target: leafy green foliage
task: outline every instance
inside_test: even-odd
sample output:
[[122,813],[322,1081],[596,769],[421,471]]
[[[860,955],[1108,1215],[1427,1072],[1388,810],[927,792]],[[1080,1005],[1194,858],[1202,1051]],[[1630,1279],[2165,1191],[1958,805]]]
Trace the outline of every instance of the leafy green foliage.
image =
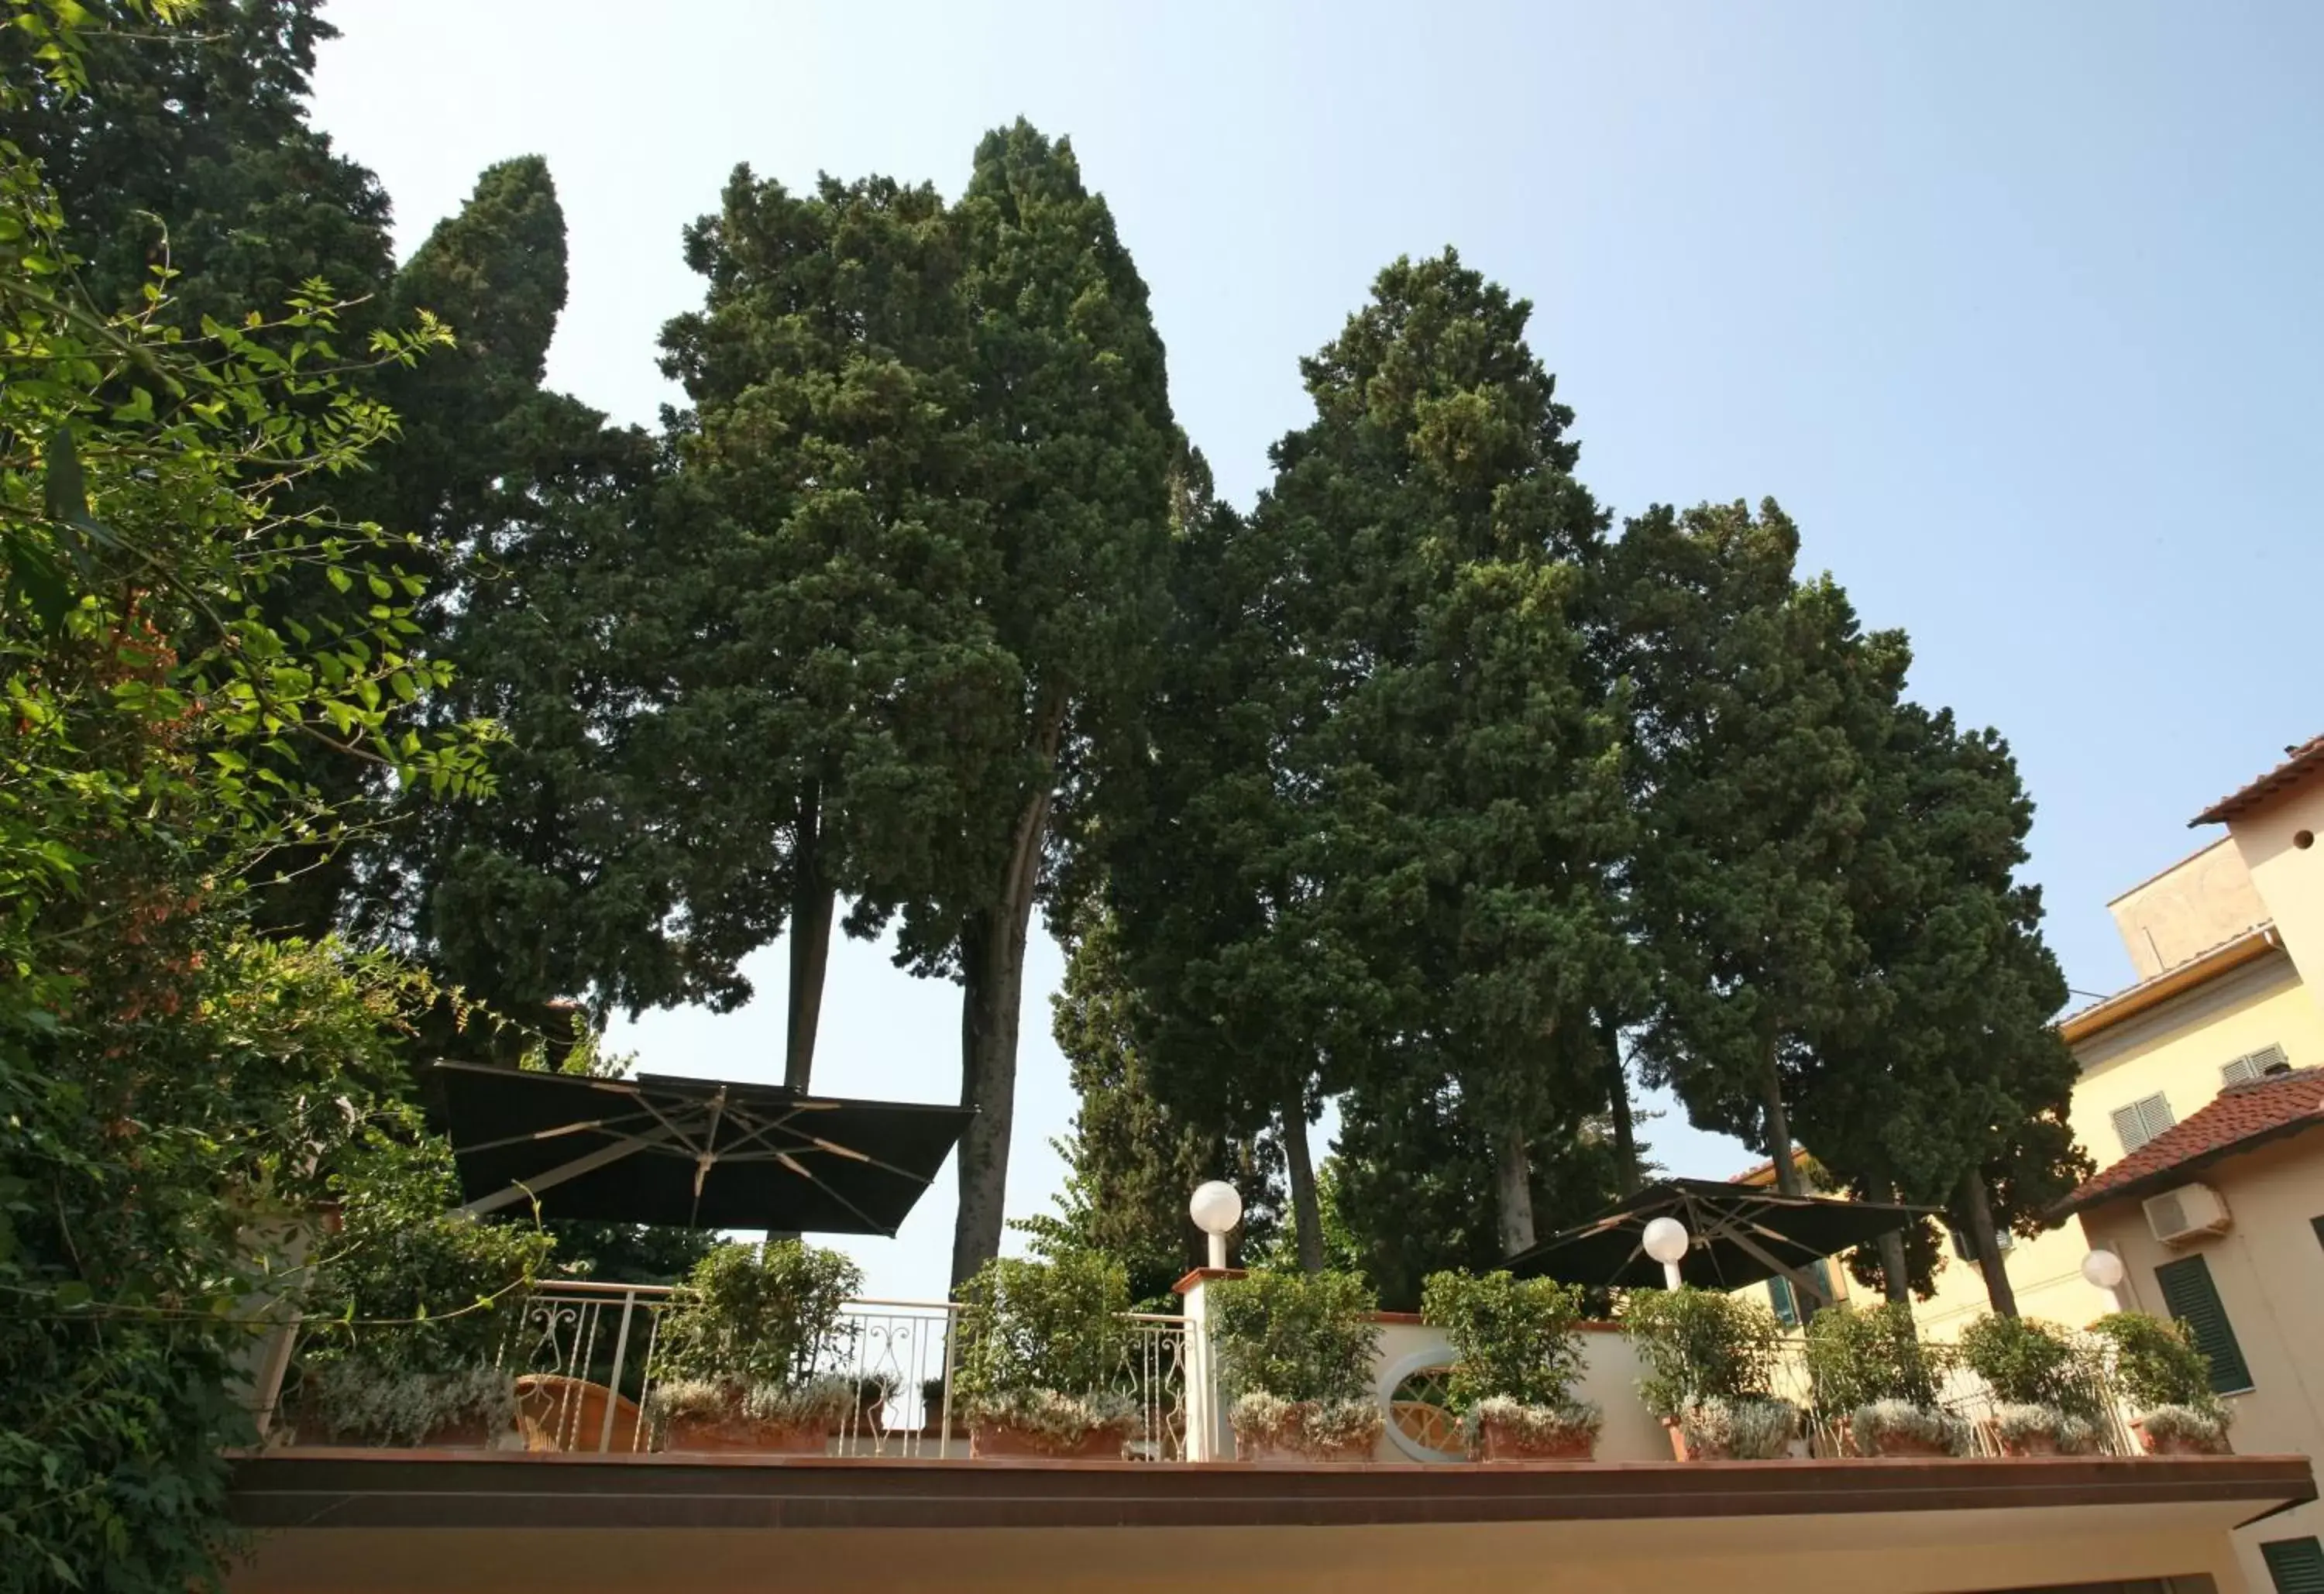
[[1875,1403],[1895,1402],[1924,1408],[1933,1407],[1950,1355],[1950,1348],[1925,1343],[1917,1334],[1908,1304],[1889,1303],[1875,1306],[1840,1305],[1817,1313],[1805,1330],[1804,1357],[1817,1409],[1829,1415],[1841,1416]]
[[349,1359],[316,1366],[300,1392],[294,1419],[301,1429],[338,1442],[416,1449],[448,1431],[473,1430],[476,1437],[487,1438],[515,1427],[518,1408],[514,1382],[509,1372],[487,1363],[439,1371],[398,1369],[367,1359]]
[[1192,1190],[1207,1179],[1224,1178],[1244,1195],[1245,1214],[1236,1239],[1245,1256],[1264,1253],[1276,1236],[1279,1179],[1269,1145],[1235,1140],[1196,1126],[1185,1112],[1160,1101],[1130,1011],[1136,1000],[1121,966],[1118,934],[1111,919],[1101,919],[1075,937],[1061,991],[1052,998],[1052,1027],[1080,1101],[1071,1136],[1056,1145],[1069,1169],[1056,1212],[1017,1221],[1037,1256],[1050,1259],[1070,1250],[1096,1250],[1123,1265],[1132,1298],[1145,1309],[1176,1311],[1172,1285],[1206,1258],[1206,1241],[1187,1213]]
[[1346,1274],[1262,1270],[1219,1282],[1211,1287],[1211,1326],[1223,1387],[1231,1397],[1260,1393],[1294,1404],[1325,1405],[1371,1400],[1372,1361],[1379,1336],[1377,1299],[1362,1278]]
[[954,1373],[960,1396],[973,1411],[1029,1395],[1052,1394],[1079,1399],[1111,1385],[1127,1367],[1129,1288],[1121,1265],[1093,1252],[1073,1252],[1046,1262],[1008,1258],[993,1258],[957,1292],[965,1312],[965,1352]]
[[2091,1423],[2104,1418],[2102,1374],[2091,1352],[2069,1330],[2034,1320],[1987,1313],[1968,1325],[1959,1338],[1961,1361],[1987,1383],[1997,1404],[2044,1406]]
[[1560,1408],[1571,1404],[1572,1387],[1585,1368],[1581,1331],[1583,1295],[1580,1288],[1545,1278],[1519,1280],[1505,1270],[1480,1276],[1443,1271],[1429,1277],[1421,1301],[1423,1321],[1444,1330],[1455,1356],[1449,1390],[1455,1410],[1464,1412],[1483,1400],[1503,1398],[1528,1407]]
[[1675,1290],[1633,1290],[1623,1298],[1619,1319],[1647,1373],[1639,1382],[1639,1395],[1651,1413],[1668,1420],[1705,1403],[1766,1402],[1784,1333],[1771,1309],[1759,1300],[1684,1286]]
[[805,1245],[798,1239],[779,1239],[765,1244],[733,1243],[719,1247],[702,1260],[674,1295],[659,1328],[656,1354],[657,1376],[716,1381],[731,1386],[799,1384],[810,1376],[816,1356],[830,1347],[845,1302],[862,1289],[862,1271],[844,1253]]
[[496,1363],[506,1350],[527,1289],[547,1265],[554,1241],[529,1223],[477,1221],[454,1212],[460,1200],[448,1144],[425,1133],[413,1110],[399,1105],[383,1110],[341,1158],[329,1185],[340,1202],[340,1231],[325,1241],[306,1300],[309,1322],[301,1364],[310,1377],[347,1387],[366,1377],[376,1387],[392,1376],[443,1377]]
[[2112,1377],[2135,1410],[2149,1411],[2165,1407],[2183,1407],[2200,1413],[2219,1414],[2225,1409],[2210,1385],[2208,1358],[2193,1342],[2184,1324],[2137,1311],[2121,1311],[2098,1318],[2090,1328],[2110,1344]]

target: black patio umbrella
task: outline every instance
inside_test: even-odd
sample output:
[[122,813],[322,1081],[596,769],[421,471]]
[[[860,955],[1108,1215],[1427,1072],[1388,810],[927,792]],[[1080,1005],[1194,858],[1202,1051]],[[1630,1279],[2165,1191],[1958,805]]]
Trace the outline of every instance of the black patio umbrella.
[[542,1216],[683,1227],[893,1235],[950,1152],[972,1110],[962,1107],[814,1098],[777,1086],[645,1074],[631,1079],[599,1078],[439,1061],[422,1078],[431,1108],[451,1138],[467,1214],[477,1215],[538,1200]]
[[[1509,1259],[1506,1266],[1519,1276],[1545,1276],[1582,1285],[1661,1286],[1665,1283],[1665,1267],[1646,1255],[1643,1243],[1646,1226],[1658,1218],[1673,1218],[1684,1227],[1692,1243],[1679,1267],[1683,1283],[1723,1290],[1740,1288],[1782,1274],[1797,1277],[1816,1262],[1904,1228],[1934,1209],[1811,1196],[1790,1196],[1765,1186],[1672,1177],[1651,1184],[1582,1225],[1563,1231]],[[1798,1280],[1820,1296],[1812,1278]]]

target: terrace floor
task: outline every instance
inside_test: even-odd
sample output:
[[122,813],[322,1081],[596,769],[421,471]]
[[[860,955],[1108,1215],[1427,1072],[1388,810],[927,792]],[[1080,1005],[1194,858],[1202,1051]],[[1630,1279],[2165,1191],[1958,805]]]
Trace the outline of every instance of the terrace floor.
[[331,1594],[331,1590],[545,1591],[848,1589],[1543,1589],[1610,1594],[1717,1586],[1929,1594],[2062,1588],[2240,1591],[2228,1533],[2238,1525],[2317,1496],[2306,1457],[2071,1458],[1255,1468],[1248,1465],[986,1461],[973,1466],[899,1460],[299,1450],[237,1460],[232,1505],[238,1522],[263,1531],[254,1557],[231,1581],[236,1594]]

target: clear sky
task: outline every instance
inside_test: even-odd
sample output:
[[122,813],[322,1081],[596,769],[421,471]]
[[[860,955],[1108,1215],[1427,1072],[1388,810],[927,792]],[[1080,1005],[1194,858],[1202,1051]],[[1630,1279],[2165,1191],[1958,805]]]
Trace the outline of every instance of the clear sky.
[[[545,153],[569,221],[574,288],[549,362],[550,380],[622,419],[649,423],[669,393],[652,361],[659,323],[699,299],[678,243],[737,161],[791,182],[878,171],[958,191],[980,133],[1020,115],[1072,141],[1151,286],[1179,418],[1239,502],[1264,483],[1268,443],[1305,418],[1296,361],[1331,336],[1387,261],[1448,244],[1536,305],[1532,340],[1577,411],[1583,477],[1614,510],[1774,494],[1802,524],[1807,565],[1833,571],[1870,624],[1911,631],[1914,694],[2009,735],[2041,809],[2031,845],[2055,945],[2078,991],[2107,992],[2131,978],[2104,901],[2199,843],[2186,818],[2323,727],[2317,492],[2324,335],[2324,5],[2250,5],[1374,4],[771,4],[765,0],[338,0],[318,76],[317,121],[386,183],[408,252],[496,159]],[[955,988],[911,981],[867,946],[835,953],[816,1080],[833,1092],[943,1101],[957,1095]],[[613,1037],[648,1069],[747,1078],[780,1074],[781,957],[753,961],[760,1000],[737,1015],[654,1014]],[[1074,1106],[1047,1022],[1060,958],[1041,936],[1030,960],[1011,1212],[1043,1209],[1060,1170],[1046,1145]],[[897,1241],[855,1245],[881,1294],[940,1293],[953,1213],[948,1170]],[[1724,1175],[1748,1154],[1665,1118],[1648,1134],[1674,1171]]]

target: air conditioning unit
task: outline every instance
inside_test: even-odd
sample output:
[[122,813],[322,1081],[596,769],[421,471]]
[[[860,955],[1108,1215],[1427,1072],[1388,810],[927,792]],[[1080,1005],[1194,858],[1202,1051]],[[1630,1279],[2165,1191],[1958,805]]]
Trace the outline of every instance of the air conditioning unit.
[[2222,1196],[2211,1187],[2199,1183],[2190,1183],[2146,1200],[2143,1204],[2150,1229],[2156,1240],[2166,1245],[2178,1246],[2227,1230],[2233,1219]]

